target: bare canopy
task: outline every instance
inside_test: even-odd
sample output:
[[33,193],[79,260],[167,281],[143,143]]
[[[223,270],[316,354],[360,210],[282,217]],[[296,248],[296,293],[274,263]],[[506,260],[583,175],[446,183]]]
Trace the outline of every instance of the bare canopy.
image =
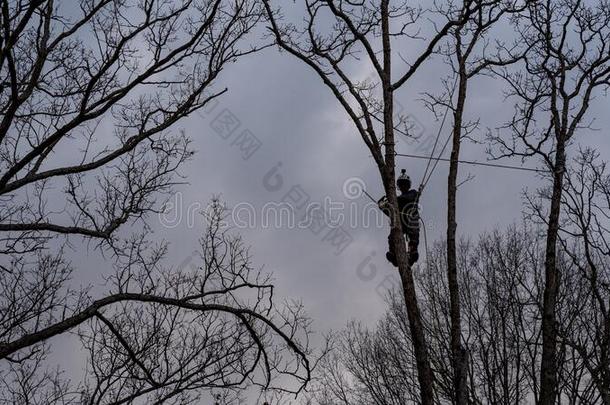
[[[215,85],[225,65],[258,49],[242,43],[263,14],[256,1],[133,1],[85,0],[77,2],[31,1],[1,1],[0,12],[0,253],[0,402],[7,403],[168,403],[193,403],[205,397],[206,389],[225,388],[224,395],[238,397],[241,389],[252,386],[298,392],[309,380],[308,323],[299,305],[276,305],[271,279],[255,269],[248,250],[240,238],[219,227],[223,206],[216,200],[208,213],[208,232],[202,237],[200,253],[186,269],[164,264],[168,244],[148,240],[146,218],[163,208],[165,197],[180,178],[179,168],[193,154],[189,140],[174,125],[226,91]],[[71,282],[72,273],[82,271],[69,263],[67,252],[80,245],[100,248],[108,260],[108,269],[98,269],[106,280],[102,289],[92,290]],[[86,366],[82,381],[65,378],[60,367],[48,363],[54,340],[59,335],[79,337]]]

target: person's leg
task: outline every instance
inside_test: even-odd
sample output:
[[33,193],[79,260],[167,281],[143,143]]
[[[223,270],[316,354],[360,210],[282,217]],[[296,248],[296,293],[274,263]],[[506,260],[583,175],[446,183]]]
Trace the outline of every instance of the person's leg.
[[418,249],[419,241],[419,230],[415,231],[411,231],[407,233],[408,243],[408,247],[409,265],[411,266],[418,261],[419,257]]
[[395,257],[395,252],[391,239],[391,232],[388,236],[388,251],[386,254],[386,258],[393,266],[397,266],[396,255]]

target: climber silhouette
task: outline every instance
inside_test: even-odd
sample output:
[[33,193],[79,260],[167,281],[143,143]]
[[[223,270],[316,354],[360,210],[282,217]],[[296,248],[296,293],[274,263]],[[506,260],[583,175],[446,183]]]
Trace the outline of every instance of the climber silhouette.
[[[420,192],[411,188],[411,181],[404,168],[402,169],[401,174],[397,180],[397,186],[400,192],[397,197],[402,233],[406,239],[408,246],[408,261],[410,267],[419,259],[418,247],[419,243],[419,210],[418,208]],[[386,255],[387,260],[395,266],[398,267],[394,248],[391,242],[391,235],[388,235],[388,241],[389,249]],[[378,205],[384,214],[391,216],[391,210],[386,195],[378,201]]]

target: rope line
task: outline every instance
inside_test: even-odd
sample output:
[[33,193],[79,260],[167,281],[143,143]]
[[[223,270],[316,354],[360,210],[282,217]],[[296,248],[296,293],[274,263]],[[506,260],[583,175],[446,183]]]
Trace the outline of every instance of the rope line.
[[[417,200],[419,201],[419,197],[430,180],[435,170],[438,165],[439,161],[451,162],[451,159],[442,157],[452,137],[452,133],[449,134],[444,144],[437,157],[434,157],[437,147],[451,107],[451,103],[458,83],[458,78],[456,74],[455,82],[450,94],[449,102],[444,113],[430,156],[424,156],[420,155],[395,153],[395,156],[415,158],[418,159],[425,159],[429,162],[427,162],[419,189]],[[526,171],[539,173],[548,172],[548,170],[544,170],[517,166],[462,160],[457,160],[457,162],[464,164],[479,166],[499,168]],[[423,230],[424,246],[426,257],[426,265],[430,266],[426,224],[420,215],[420,220]],[[375,199],[365,190],[362,192],[372,201],[376,203]],[[373,114],[373,118],[380,122],[382,120]],[[435,163],[432,165],[432,160]]]
[[[502,164],[497,164],[482,162],[463,160],[458,160],[459,163],[466,164],[482,166],[500,168],[518,170],[534,172],[543,173],[548,173],[548,170],[538,169],[526,167],[506,165]],[[437,158],[424,156],[420,155],[395,153],[396,156],[424,159],[428,159],[432,160],[450,162],[452,159],[439,157]]]
[[443,154],[448,144],[452,137],[452,134],[450,133],[447,138],[440,153],[439,152],[438,158],[433,158],[435,157],[431,156],[430,155],[429,162],[432,160],[436,160],[430,172],[427,177],[422,180],[422,187],[421,185],[422,190],[423,190],[431,178],[438,164],[439,160]]
[[[433,157],[436,150],[437,145],[448,115],[449,108],[448,107],[445,111],[443,118],[441,122],[432,150],[429,157]],[[424,174],[422,177],[422,183],[423,185],[423,180],[426,178],[431,162],[429,159],[425,169]]]
[[[433,158],[441,135],[450,109],[450,104],[448,104],[445,110],[441,124],[438,131],[432,150],[430,154],[430,158]],[[437,165],[438,161],[434,165],[430,173],[428,175],[428,170],[432,160],[428,160],[424,173],[420,187],[420,191],[423,191],[428,181],[431,177]],[[452,102],[453,97],[458,81],[458,76],[456,75],[453,86],[450,93],[449,102]],[[448,143],[450,136],[444,145],[443,148],[439,154],[439,158],[443,154],[446,147]],[[425,180],[427,176],[428,180]]]

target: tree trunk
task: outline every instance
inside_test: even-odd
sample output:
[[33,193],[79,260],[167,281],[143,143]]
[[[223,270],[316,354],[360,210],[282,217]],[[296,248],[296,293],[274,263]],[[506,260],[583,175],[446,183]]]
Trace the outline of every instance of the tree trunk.
[[454,116],[452,147],[448,179],[447,239],[447,270],[450,305],[451,333],[451,344],[453,375],[454,400],[457,405],[467,404],[467,356],[461,344],[461,319],[459,286],[457,267],[456,230],[457,232],[456,211],[457,177],[458,173],[463,117],[467,88],[467,77],[461,65],[459,75],[458,94]]
[[381,4],[383,55],[383,70],[384,76],[382,77],[384,108],[383,114],[385,150],[385,170],[380,168],[386,194],[393,212],[390,217],[391,227],[391,243],[393,243],[396,254],[404,297],[414,349],[420,389],[421,401],[422,405],[432,405],[434,401],[434,376],[430,364],[424,329],[418,304],[413,276],[411,269],[408,265],[406,246],[402,233],[397,201],[395,179],[395,147],[393,117],[393,97],[391,67],[391,50],[389,28],[389,13],[388,6],[389,0],[383,0]]
[[545,284],[543,301],[542,332],[543,343],[540,375],[541,387],[539,405],[555,405],[557,393],[557,370],[556,347],[557,334],[556,317],[556,304],[559,286],[559,276],[556,264],[556,247],[557,243],[561,208],[561,201],[565,168],[565,141],[560,138],[557,143],[555,162],[555,170],[553,176],[553,187],[546,240],[545,259]]

